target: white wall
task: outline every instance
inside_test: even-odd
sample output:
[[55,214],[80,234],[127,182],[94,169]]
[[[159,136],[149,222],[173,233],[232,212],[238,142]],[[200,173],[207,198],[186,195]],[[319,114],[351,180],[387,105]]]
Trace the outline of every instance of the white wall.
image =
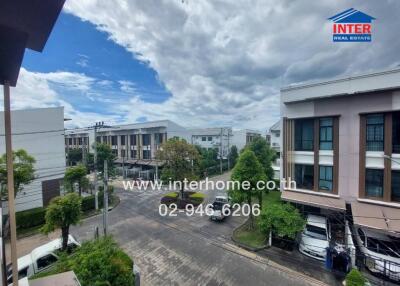
[[[42,181],[64,177],[65,167],[64,128],[64,111],[62,106],[56,108],[50,108],[36,109],[12,111],[12,138],[13,150],[24,149],[36,159],[35,168],[35,173],[36,179],[30,184],[24,187],[22,191],[17,195],[16,204],[16,210],[19,211],[43,206],[42,195]],[[4,113],[0,111],[0,154],[5,154],[4,122]]]

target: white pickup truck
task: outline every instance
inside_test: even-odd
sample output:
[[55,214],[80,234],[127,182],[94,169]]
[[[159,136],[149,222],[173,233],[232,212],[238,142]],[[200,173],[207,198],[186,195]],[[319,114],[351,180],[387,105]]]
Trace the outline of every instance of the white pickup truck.
[[[50,268],[54,263],[58,261],[58,257],[57,252],[62,248],[62,242],[61,238],[59,238],[36,248],[29,254],[22,257],[18,258],[18,279],[21,279],[25,277],[29,278],[34,275]],[[69,235],[68,244],[68,250],[71,251],[81,245],[72,235]],[[7,264],[7,283],[10,284],[13,282],[12,272],[12,268],[11,264]]]
[[[212,205],[210,219],[213,220],[221,221],[225,219],[226,215],[224,212],[224,210],[228,207],[230,207],[229,202],[229,198],[226,196],[219,195],[221,196],[215,196],[215,200]],[[225,205],[225,209],[224,207]]]

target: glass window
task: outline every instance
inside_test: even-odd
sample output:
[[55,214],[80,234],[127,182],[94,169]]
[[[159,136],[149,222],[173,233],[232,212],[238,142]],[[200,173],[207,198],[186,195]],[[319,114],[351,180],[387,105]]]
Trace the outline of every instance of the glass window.
[[298,151],[312,151],[313,149],[314,131],[314,120],[312,119],[303,119],[299,120],[295,120],[295,150]]
[[208,141],[212,141],[212,137],[210,135],[208,138]]
[[142,137],[143,146],[147,146],[151,144],[150,142],[151,142],[150,134],[143,134]]
[[366,150],[369,151],[383,151],[384,149],[384,115],[382,114],[371,114],[373,115],[368,115],[366,119],[367,120],[366,127]]
[[382,198],[383,196],[383,175],[384,173],[382,169],[366,169],[366,179],[365,192],[367,197],[373,197]]
[[395,112],[396,113],[393,113],[392,137],[393,153],[400,153],[400,112]]
[[133,145],[137,145],[136,140],[136,135],[130,135],[130,145],[135,146]]
[[204,136],[202,137],[202,141],[206,141],[207,138]]
[[400,202],[400,171],[392,171],[392,178],[391,189],[392,187],[391,194],[391,200],[393,201]]
[[296,187],[302,189],[308,189],[312,190],[314,185],[314,174],[313,165],[304,165],[296,164],[295,167],[295,175]]
[[37,261],[37,265],[38,269],[42,269],[47,267],[56,262],[57,260],[57,259],[54,255],[50,254],[48,255],[47,255],[38,259]]
[[164,134],[160,133],[156,133],[155,136],[155,144],[158,145],[162,144],[163,137],[162,135]]
[[96,142],[101,143],[101,137],[99,136],[96,137]]
[[69,138],[69,145],[72,145],[72,138]]
[[307,224],[304,232],[307,236],[318,239],[322,240],[326,240],[327,238],[327,233],[325,229],[313,225]]
[[125,145],[125,135],[121,135],[120,138],[121,145]]
[[111,144],[115,146],[116,145],[118,145],[117,140],[117,136],[111,136]]
[[137,158],[137,150],[131,150],[131,158]]
[[143,159],[151,159],[150,153],[151,155],[150,150],[143,150]]
[[319,166],[319,189],[322,190],[328,191],[332,191],[333,185],[333,167],[331,166]]
[[107,143],[108,139],[107,141],[107,136],[103,136],[103,143]]
[[320,128],[319,126],[320,147],[319,145],[320,150],[332,150],[333,148],[333,119],[331,118],[323,118],[319,120]]

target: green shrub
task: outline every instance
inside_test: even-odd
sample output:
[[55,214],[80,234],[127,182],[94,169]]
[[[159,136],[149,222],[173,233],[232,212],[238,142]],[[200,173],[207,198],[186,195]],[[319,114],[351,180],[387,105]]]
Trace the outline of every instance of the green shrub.
[[354,268],[347,274],[346,279],[346,286],[364,286],[366,282],[366,280],[361,273],[356,269]]
[[164,197],[171,198],[177,198],[178,196],[178,192],[169,192],[171,193],[167,193]]
[[89,195],[91,196],[83,197],[82,200],[82,212],[86,212],[95,209],[95,196],[93,195]]
[[192,194],[189,196],[191,199],[198,200],[203,200],[205,197],[206,196],[202,193],[197,193],[199,192]]
[[37,226],[43,225],[45,222],[45,217],[46,209],[42,207],[38,207],[40,208],[36,208],[24,211],[18,212],[16,214],[16,219],[17,229],[24,229],[31,228]]

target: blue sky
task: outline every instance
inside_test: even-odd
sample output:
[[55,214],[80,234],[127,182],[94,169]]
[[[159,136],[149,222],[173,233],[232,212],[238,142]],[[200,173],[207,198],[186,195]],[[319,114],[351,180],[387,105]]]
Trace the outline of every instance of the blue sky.
[[[17,87],[13,92],[12,108],[17,109],[37,107],[64,106],[65,116],[73,119],[66,126],[87,126],[96,121],[104,121],[108,123],[131,123],[139,121],[169,119],[187,127],[207,127],[230,126],[236,129],[244,128],[265,130],[276,122],[280,115],[279,92],[282,87],[294,83],[322,80],[400,66],[399,52],[400,42],[394,27],[400,26],[400,19],[397,12],[400,8],[400,1],[350,0],[295,1],[269,0],[204,0],[200,1],[160,0],[137,0],[121,1],[99,0],[67,0],[43,53],[26,52]],[[374,16],[372,43],[332,43],[332,23],[327,18],[351,7]]]
[[[94,25],[86,21],[82,21],[75,16],[62,12],[47,43],[43,53],[34,52],[30,50],[26,51],[22,66],[30,71],[45,73],[57,71],[64,71],[76,73],[81,73],[107,83],[104,87],[96,90],[96,92],[101,92],[105,96],[112,96],[123,101],[127,99],[127,95],[120,92],[120,86],[119,81],[124,81],[129,82],[129,87],[134,88],[139,95],[141,99],[147,102],[164,102],[170,95],[162,83],[158,80],[157,73],[145,63],[135,59],[135,57],[125,49],[109,39],[107,34],[96,29]],[[106,106],[86,104],[88,100],[84,96],[74,97],[71,90],[69,93],[64,90],[61,94],[66,100],[73,103],[83,111],[106,111]],[[57,90],[57,86],[53,87]]]

